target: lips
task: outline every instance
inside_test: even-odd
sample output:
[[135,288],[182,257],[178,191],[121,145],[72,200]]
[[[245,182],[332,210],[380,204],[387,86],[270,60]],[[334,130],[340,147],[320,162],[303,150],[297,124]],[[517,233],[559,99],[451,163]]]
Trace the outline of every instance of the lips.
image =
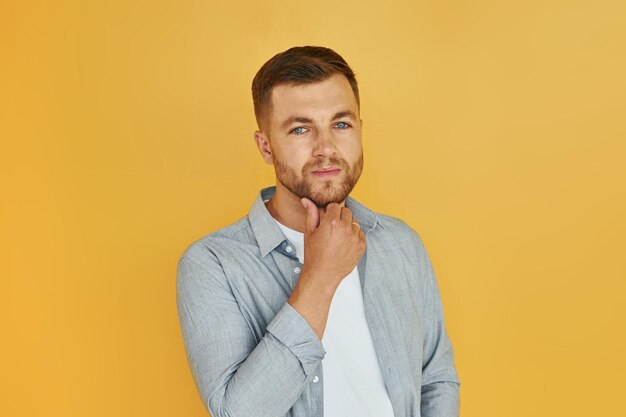
[[330,167],[332,168],[326,168],[313,171],[311,172],[315,175],[319,177],[331,177],[336,175],[342,170],[339,168],[334,168]]

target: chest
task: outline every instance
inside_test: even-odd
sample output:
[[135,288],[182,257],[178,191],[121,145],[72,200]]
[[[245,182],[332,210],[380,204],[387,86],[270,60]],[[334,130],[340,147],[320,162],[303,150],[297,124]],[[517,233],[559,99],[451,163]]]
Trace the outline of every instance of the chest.
[[[423,309],[423,299],[421,279],[410,256],[397,245],[388,241],[383,244],[370,239],[363,257],[357,267],[358,271],[335,296],[333,306],[337,311],[362,308],[375,344],[378,338],[413,357],[420,356]],[[237,253],[224,253],[220,259],[229,283],[243,315],[257,340],[263,338],[267,326],[288,299],[299,278],[303,265],[299,261],[294,248],[286,241],[265,257],[261,257],[256,246],[245,247]]]

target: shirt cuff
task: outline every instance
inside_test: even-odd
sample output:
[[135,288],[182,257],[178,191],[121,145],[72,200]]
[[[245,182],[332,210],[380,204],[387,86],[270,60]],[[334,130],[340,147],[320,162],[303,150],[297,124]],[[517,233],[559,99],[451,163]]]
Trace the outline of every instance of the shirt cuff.
[[303,316],[294,309],[287,301],[267,327],[267,331],[288,348],[300,361],[307,376],[316,371],[321,361],[324,357],[326,353],[321,342],[313,329]]

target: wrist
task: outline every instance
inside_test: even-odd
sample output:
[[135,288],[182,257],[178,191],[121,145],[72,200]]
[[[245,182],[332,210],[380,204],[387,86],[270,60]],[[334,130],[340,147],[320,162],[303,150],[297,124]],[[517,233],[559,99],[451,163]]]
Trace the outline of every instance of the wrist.
[[293,306],[297,305],[305,307],[308,309],[312,308],[314,309],[318,308],[323,309],[328,305],[329,306],[336,290],[337,286],[326,280],[324,280],[318,275],[314,275],[303,271],[290,296],[288,302]]

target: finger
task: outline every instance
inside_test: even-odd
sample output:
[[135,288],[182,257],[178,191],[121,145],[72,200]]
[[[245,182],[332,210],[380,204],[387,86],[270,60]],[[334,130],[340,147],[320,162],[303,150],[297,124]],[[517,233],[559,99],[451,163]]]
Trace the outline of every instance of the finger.
[[340,219],[345,222],[349,224],[350,223],[353,221],[353,217],[352,212],[349,208],[345,207],[342,207],[341,210]]
[[320,222],[324,221],[324,219],[326,215],[326,207],[317,207],[318,209],[318,211]]
[[306,211],[305,232],[309,233],[315,230],[319,225],[320,217],[319,212],[317,206],[313,202],[306,198],[301,198],[301,203]]
[[326,212],[324,216],[325,219],[340,219],[341,209],[341,205],[340,207],[338,203],[331,203],[326,206]]

